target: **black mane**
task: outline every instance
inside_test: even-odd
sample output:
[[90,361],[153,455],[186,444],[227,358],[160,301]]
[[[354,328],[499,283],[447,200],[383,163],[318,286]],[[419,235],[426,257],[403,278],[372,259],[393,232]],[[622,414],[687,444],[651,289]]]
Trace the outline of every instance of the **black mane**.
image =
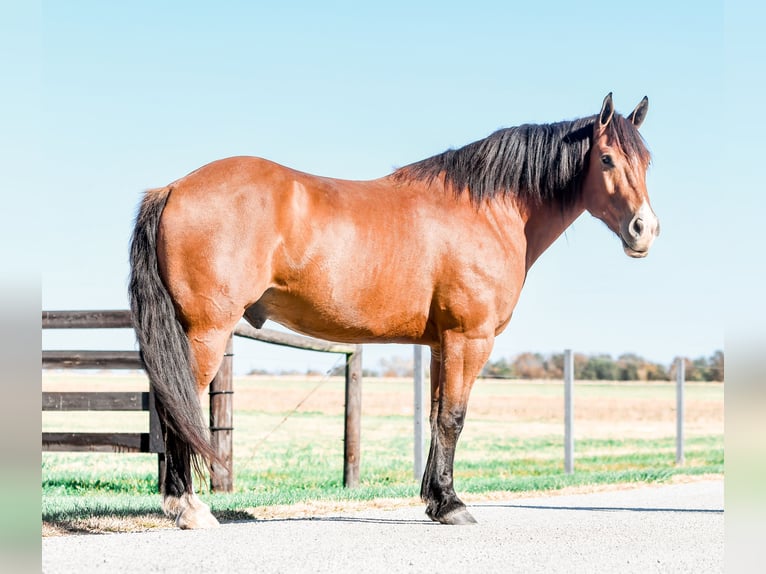
[[[529,124],[498,130],[486,138],[457,149],[453,149],[398,169],[393,176],[401,180],[422,179],[430,182],[443,175],[445,186],[450,186],[456,196],[468,191],[472,201],[478,204],[484,200],[514,194],[537,203],[552,201],[564,206],[573,202],[579,197],[585,168],[589,153],[596,115],[579,119],[548,124]],[[649,153],[637,129],[625,117],[615,114],[607,128],[610,139],[617,144],[632,161],[649,162]]]

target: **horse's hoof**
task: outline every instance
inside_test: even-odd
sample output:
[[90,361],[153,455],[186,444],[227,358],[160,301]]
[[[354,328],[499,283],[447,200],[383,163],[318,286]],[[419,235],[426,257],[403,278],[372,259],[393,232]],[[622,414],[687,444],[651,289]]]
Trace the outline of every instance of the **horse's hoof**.
[[458,508],[438,518],[438,521],[443,524],[456,525],[463,525],[476,524],[477,522],[471,514],[464,508]]
[[176,515],[175,525],[182,529],[207,529],[216,528],[220,525],[218,521],[212,514],[208,505],[203,502],[193,493],[190,494],[186,493],[179,498],[167,497],[166,496],[164,506],[166,512],[175,511]]
[[175,525],[181,529],[210,529],[219,527],[220,525],[217,519],[207,509],[203,510],[199,509],[195,511],[188,509],[177,516]]

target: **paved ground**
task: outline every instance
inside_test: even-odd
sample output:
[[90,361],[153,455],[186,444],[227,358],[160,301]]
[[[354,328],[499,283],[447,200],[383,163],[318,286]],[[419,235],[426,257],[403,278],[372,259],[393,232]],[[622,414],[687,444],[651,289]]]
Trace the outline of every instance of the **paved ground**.
[[267,520],[225,524],[218,530],[189,532],[173,530],[139,533],[45,538],[42,544],[43,573],[150,572],[292,573],[297,572],[338,573],[457,572],[505,573],[648,572],[722,572],[724,539],[723,480],[718,480],[590,494],[521,499],[472,505],[470,509],[480,524],[452,528],[430,522],[419,508],[409,507],[391,511],[374,510],[313,518]]

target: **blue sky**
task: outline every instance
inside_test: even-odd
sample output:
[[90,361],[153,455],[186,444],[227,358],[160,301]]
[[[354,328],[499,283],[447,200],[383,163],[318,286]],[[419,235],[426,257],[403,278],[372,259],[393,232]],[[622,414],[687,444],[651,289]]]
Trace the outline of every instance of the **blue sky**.
[[[39,94],[25,104],[41,110],[36,117],[41,164],[23,166],[24,184],[37,186],[42,309],[127,308],[127,244],[141,191],[166,184],[210,161],[233,155],[258,155],[304,171],[351,180],[382,176],[396,167],[481,138],[496,129],[525,122],[549,122],[596,114],[606,93],[613,91],[617,110],[626,114],[647,94],[651,107],[642,132],[654,156],[647,183],[663,231],[647,260],[631,260],[624,255],[618,239],[586,213],[533,266],[510,326],[496,341],[493,359],[525,351],[558,352],[567,347],[583,353],[634,353],[667,364],[677,355],[696,357],[723,347],[725,245],[720,241],[724,185],[736,184],[721,162],[724,131],[724,15],[722,2],[700,2],[690,10],[670,2],[387,2],[372,6],[351,2],[298,3],[92,2],[42,2],[38,41],[31,41],[40,56]],[[238,342],[236,369],[329,368],[337,357]],[[132,334],[70,332],[44,334],[45,348],[133,348]],[[412,356],[407,346],[370,346],[364,364],[374,368],[382,356]],[[10,114],[11,128],[25,120]]]

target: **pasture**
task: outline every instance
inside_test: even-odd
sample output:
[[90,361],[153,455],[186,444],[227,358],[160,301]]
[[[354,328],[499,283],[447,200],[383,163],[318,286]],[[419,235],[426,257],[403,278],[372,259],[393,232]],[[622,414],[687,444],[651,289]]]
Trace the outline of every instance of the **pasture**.
[[[455,465],[456,490],[467,502],[508,493],[594,485],[664,481],[680,475],[723,474],[724,390],[720,383],[686,383],[686,465],[675,466],[675,388],[673,383],[575,383],[575,474],[563,473],[563,383],[556,381],[535,382],[479,380],[474,387]],[[234,377],[234,493],[210,494],[204,482],[196,486],[219,520],[316,513],[342,505],[418,505],[419,482],[413,478],[413,382],[406,379],[364,379],[362,406],[362,450],[360,488],[352,490],[342,488],[344,383],[342,377]],[[156,454],[42,453],[42,533],[139,530],[173,526],[159,511]],[[141,431],[148,427],[148,413],[42,413],[43,431]],[[43,391],[146,390],[146,378],[138,374],[43,372]]]

